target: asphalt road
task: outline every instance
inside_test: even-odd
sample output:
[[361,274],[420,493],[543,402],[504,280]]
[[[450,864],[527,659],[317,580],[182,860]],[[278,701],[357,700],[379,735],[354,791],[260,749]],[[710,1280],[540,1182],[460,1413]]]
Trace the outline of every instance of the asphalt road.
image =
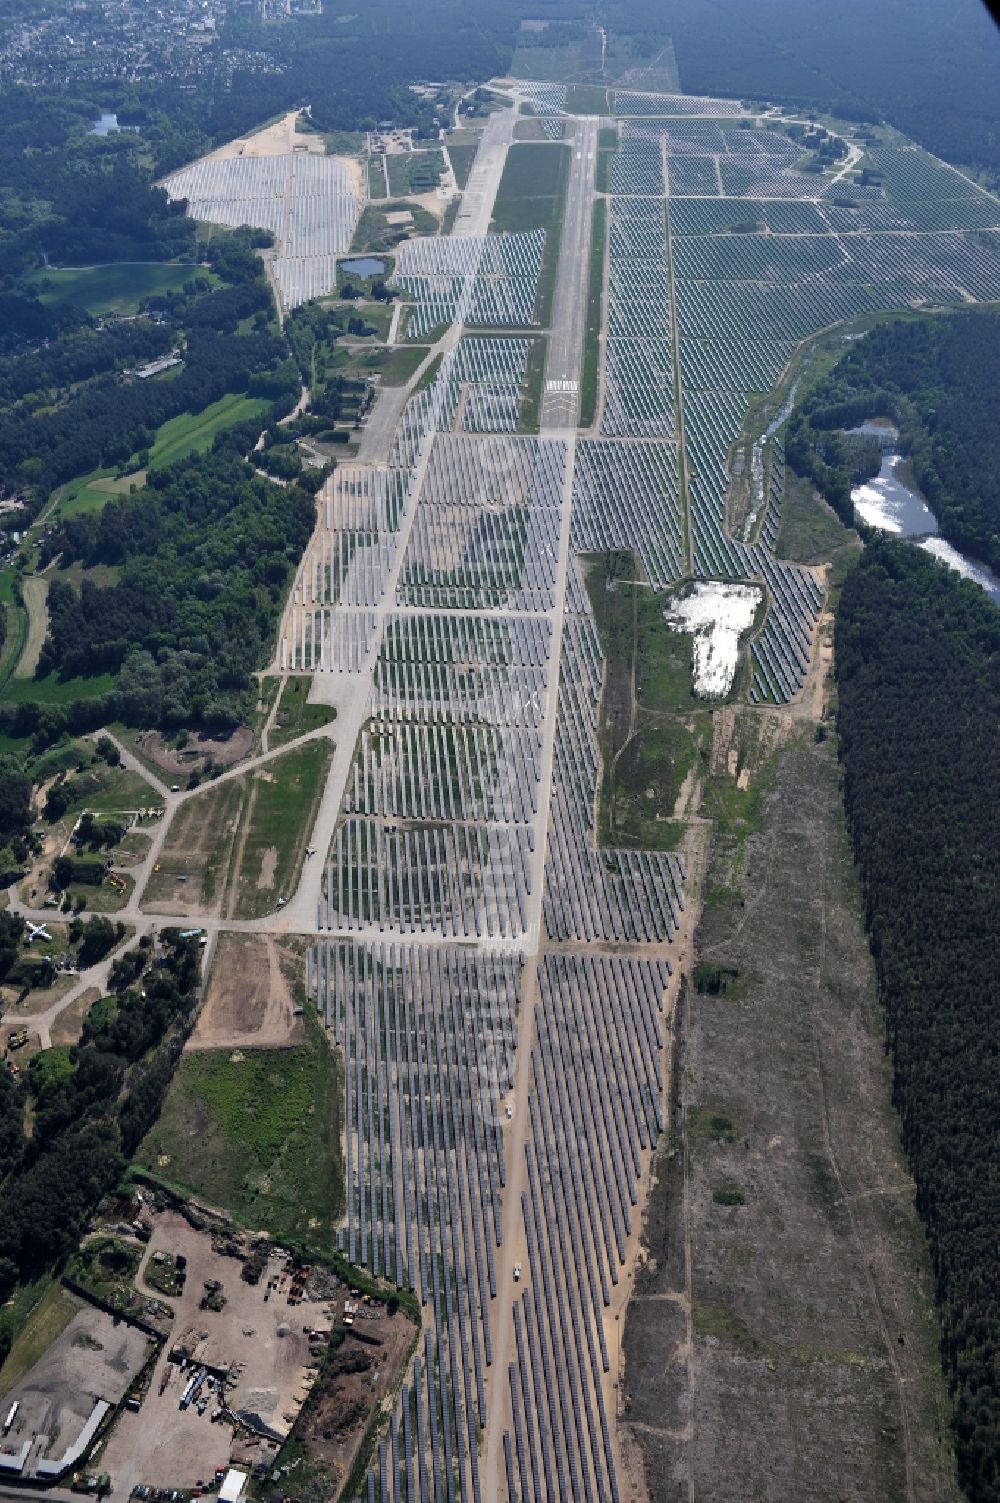
[[579,409],[579,386],[587,324],[589,257],[599,120],[595,117],[577,119],[561,237],[560,250],[545,372],[545,384],[541,408],[541,427],[544,434],[576,428]]

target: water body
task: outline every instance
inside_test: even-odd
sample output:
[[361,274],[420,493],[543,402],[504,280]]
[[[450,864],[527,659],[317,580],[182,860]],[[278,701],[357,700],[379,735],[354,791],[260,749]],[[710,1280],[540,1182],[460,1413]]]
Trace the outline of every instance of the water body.
[[[1000,605],[1000,580],[985,566],[968,559],[940,536],[936,519],[922,498],[899,478],[897,468],[901,463],[901,456],[890,449],[883,453],[879,476],[852,490],[852,498],[856,515],[871,527],[914,541],[926,552],[984,589],[996,603]],[[884,433],[886,429],[875,429],[872,434]],[[868,431],[866,425],[853,431]]]
[[898,477],[897,469],[903,460],[897,452],[889,450],[883,453],[879,475],[852,490],[852,499],[857,516],[870,526],[905,538],[920,537],[937,534],[939,530],[936,518],[921,497]]
[[358,257],[340,262],[341,269],[349,274],[365,278],[384,274],[386,267],[386,263],[373,257]]

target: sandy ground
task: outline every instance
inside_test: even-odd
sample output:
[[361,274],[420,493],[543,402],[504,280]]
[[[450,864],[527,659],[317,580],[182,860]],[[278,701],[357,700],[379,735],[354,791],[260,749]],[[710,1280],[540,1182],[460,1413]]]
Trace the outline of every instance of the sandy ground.
[[297,148],[324,155],[324,142],[322,136],[310,132],[296,133],[295,126],[299,111],[291,111],[279,120],[255,132],[226,143],[207,156],[205,160],[227,160],[242,156],[253,157],[273,157],[288,154]]
[[194,1030],[186,1046],[190,1050],[221,1047],[231,1048],[282,1047],[300,1043],[304,1035],[304,1021],[295,1015],[295,1004],[281,967],[277,943],[271,936],[226,933],[220,936],[205,1000]]
[[[326,156],[325,145],[322,135],[309,132],[297,133],[294,127],[299,111],[291,111],[281,119],[252,134],[229,141],[208,155],[202,160],[227,160],[239,157],[273,157],[304,151]],[[366,175],[363,163],[358,157],[336,156],[349,174],[353,190],[358,201],[363,204],[367,199]]]

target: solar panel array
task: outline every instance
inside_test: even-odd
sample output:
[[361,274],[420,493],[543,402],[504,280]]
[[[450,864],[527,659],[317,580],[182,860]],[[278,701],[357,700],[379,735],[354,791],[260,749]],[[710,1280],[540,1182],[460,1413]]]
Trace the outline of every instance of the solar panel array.
[[[286,608],[277,663],[282,671],[359,673],[364,665],[373,639],[375,616],[367,608],[383,603],[385,585],[397,562],[399,531],[410,512],[418,457],[430,436],[456,425],[471,433],[510,432],[517,426],[532,340],[526,338],[465,336],[445,358],[433,383],[407,405],[390,466],[339,465],[319,497],[317,525],[301,563]],[[517,522],[508,527],[510,544],[506,566],[494,557],[478,565],[470,558],[464,571],[446,570],[447,588],[437,578],[437,592],[448,599],[470,595],[477,581],[496,595],[525,551]],[[411,594],[425,595],[423,559],[429,552],[441,561],[444,544],[423,516],[405,573]],[[461,527],[467,525],[466,552],[474,549],[479,533],[472,523],[469,505],[432,514],[440,521],[446,516],[453,545]],[[507,463],[501,453],[493,448],[489,462],[499,476]],[[520,519],[517,500],[511,496],[510,509]],[[470,453],[486,456],[486,447]]]
[[[611,1311],[638,1231],[643,1179],[663,1123],[665,1011],[672,945],[685,919],[685,867],[680,855],[601,846],[595,811],[601,770],[597,732],[606,664],[582,577],[571,556],[564,604],[558,590],[567,527],[571,554],[632,548],[650,585],[662,590],[688,574],[762,581],[770,609],[752,648],[752,699],[784,702],[802,687],[824,591],[812,571],[776,559],[785,460],[774,438],[751,453],[751,512],[741,539],[725,526],[730,457],[753,393],[771,388],[805,334],[910,288],[991,286],[992,225],[963,228],[987,211],[946,174],[928,177],[961,224],[929,223],[920,236],[877,227],[877,211],[918,219],[926,168],[892,156],[882,169],[894,197],[859,197],[865,228],[841,227],[822,179],[795,177],[786,136],[739,127],[709,100],[683,106],[632,94],[615,102],[626,118],[612,181],[600,430],[573,442],[515,434],[532,341],[525,334],[464,336],[404,411],[387,467],[342,466],[320,499],[321,525],[292,590],[284,648],[288,665],[361,674],[367,712],[351,756],[308,963],[307,989],[345,1056],[347,1213],[341,1243],[348,1258],[420,1297],[423,1339],[371,1459],[361,1494],[374,1503],[479,1503],[488,1401],[501,1383],[502,1434],[485,1437],[497,1449],[511,1503],[620,1499],[609,1392]],[[416,329],[449,319],[527,328],[541,248],[536,236],[414,242],[401,252],[397,274],[416,302]],[[502,1277],[511,1278],[511,1227],[525,1271],[510,1308],[497,1316]],[[713,179],[693,197],[672,197],[683,174]],[[536,107],[554,115],[565,99],[544,92]]]
[[[616,112],[627,117],[609,178],[612,195],[602,432],[672,439],[677,424],[670,400],[675,337],[682,390],[691,565],[698,576],[757,578],[768,587],[769,610],[763,630],[752,646],[752,700],[785,702],[804,682],[822,591],[813,572],[774,558],[781,498],[769,480],[766,514],[752,516],[751,542],[730,537],[725,520],[730,458],[754,394],[773,390],[801,339],[856,315],[924,302],[961,302],[1000,297],[1000,203],[961,175],[911,146],[873,149],[869,161],[884,187],[798,171],[803,145],[778,128],[737,126],[721,109],[671,119],[673,100],[616,96]],[[582,508],[573,535],[603,546],[633,547],[653,585],[667,585],[684,566],[682,522],[655,527],[657,511],[625,485],[594,505],[594,481],[577,475]],[[658,550],[650,543],[652,530],[669,531],[670,547]],[[768,474],[783,473],[768,441]],[[678,329],[670,328],[671,276]],[[670,254],[661,221],[665,208],[669,218]]]
[[533,326],[537,287],[545,241],[545,230],[502,235],[428,238],[404,242],[398,250],[393,282],[413,303],[405,329],[407,338],[417,340],[450,323],[461,322],[468,326],[526,328]]
[[349,250],[360,210],[346,166],[336,158],[304,152],[268,157],[242,157],[202,160],[166,178],[164,187],[172,200],[187,200],[189,214],[194,218],[233,228],[245,225],[271,230],[277,240],[272,269],[285,307],[291,309],[336,287],[336,258]]

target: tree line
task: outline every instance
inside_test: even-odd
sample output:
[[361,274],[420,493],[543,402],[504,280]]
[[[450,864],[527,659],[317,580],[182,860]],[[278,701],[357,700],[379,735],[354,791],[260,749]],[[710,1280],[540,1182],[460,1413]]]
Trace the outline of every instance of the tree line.
[[1000,1287],[997,1282],[997,1228],[1000,1222],[1000,1061],[997,1025],[997,913],[1000,885],[1000,614],[983,592],[908,544],[875,538],[844,584],[834,631],[845,808],[862,887],[893,1069],[893,1097],[917,1187],[917,1204],[927,1229],[942,1328],[942,1360],[954,1399],[958,1478],[972,1503],[996,1503],[1000,1496]]
[[[165,929],[160,936],[162,951],[157,956],[147,935],[111,969],[111,995],[89,1010],[78,1045],[44,1051],[16,1078],[0,1070],[0,1192],[5,1210],[0,1222],[0,1303],[6,1302],[18,1284],[33,1281],[57,1266],[74,1248],[101,1198],[113,1188],[141,1140],[157,1116],[189,1026],[200,972],[198,939]],[[13,1336],[12,1315],[3,1311],[0,1315],[0,1363],[5,1358]],[[23,1130],[28,1103],[33,1111],[30,1137]]]

